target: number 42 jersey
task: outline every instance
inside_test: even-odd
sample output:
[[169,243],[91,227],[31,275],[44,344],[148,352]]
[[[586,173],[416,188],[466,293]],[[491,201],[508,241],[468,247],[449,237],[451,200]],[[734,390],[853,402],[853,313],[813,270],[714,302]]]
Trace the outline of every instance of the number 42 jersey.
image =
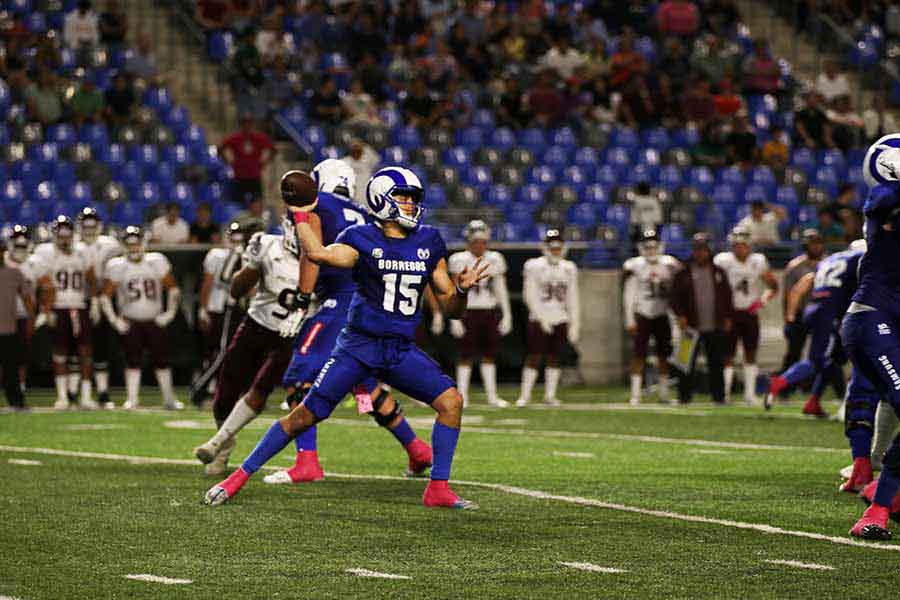
[[163,289],[162,280],[171,271],[171,266],[167,258],[160,253],[153,252],[144,254],[140,261],[133,261],[123,257],[112,258],[106,265],[106,278],[117,286],[116,300],[121,314],[127,319],[135,321],[150,321],[163,312]]

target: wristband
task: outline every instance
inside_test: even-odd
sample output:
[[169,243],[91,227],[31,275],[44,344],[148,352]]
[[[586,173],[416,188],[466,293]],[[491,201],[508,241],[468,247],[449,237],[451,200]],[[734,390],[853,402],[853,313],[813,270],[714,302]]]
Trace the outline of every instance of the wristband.
[[305,223],[309,223],[310,219],[308,212],[300,210],[295,210],[297,211],[292,211],[293,220],[295,224]]
[[465,290],[460,287],[459,283],[456,283],[456,293],[459,295],[467,295],[469,291],[469,289],[465,289]]
[[295,298],[294,305],[295,309],[306,310],[309,306],[311,302],[311,294],[298,291]]

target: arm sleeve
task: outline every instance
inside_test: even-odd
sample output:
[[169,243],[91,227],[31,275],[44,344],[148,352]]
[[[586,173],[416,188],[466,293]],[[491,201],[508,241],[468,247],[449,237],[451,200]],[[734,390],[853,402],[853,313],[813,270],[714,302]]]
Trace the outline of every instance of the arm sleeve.
[[578,271],[573,262],[570,277],[571,292],[567,296],[567,305],[569,316],[570,327],[576,330],[580,330],[580,299],[578,281]]
[[523,272],[523,299],[530,315],[537,315],[537,296],[536,283],[532,272],[534,267],[527,262],[526,261]]
[[623,305],[625,324],[626,328],[630,328],[636,324],[635,315],[635,307],[637,295],[637,278],[631,273],[626,270],[623,294]]

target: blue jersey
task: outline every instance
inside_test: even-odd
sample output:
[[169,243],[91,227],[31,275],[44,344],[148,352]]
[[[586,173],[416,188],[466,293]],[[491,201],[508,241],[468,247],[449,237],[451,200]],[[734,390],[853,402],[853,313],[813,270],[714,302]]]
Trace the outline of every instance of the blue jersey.
[[390,238],[385,236],[381,228],[375,224],[351,226],[338,236],[337,242],[351,246],[360,254],[352,273],[357,289],[351,302],[348,327],[375,337],[396,337],[412,340],[421,315],[420,307],[423,294],[439,261],[447,258],[447,248],[438,230],[429,226],[419,226],[404,238]]
[[810,307],[825,311],[834,318],[841,317],[846,311],[857,288],[857,274],[860,260],[864,253],[860,251],[848,250],[830,255],[818,265],[815,275],[814,286],[811,296]]
[[[318,215],[321,222],[323,241],[323,245],[327,246],[335,242],[341,232],[349,227],[370,222],[370,217],[360,208],[350,200],[334,194],[325,192],[318,192],[318,203],[314,212]],[[332,267],[323,265],[320,269],[316,285],[315,292],[319,300],[342,294],[350,294],[356,290],[356,285],[353,280],[353,276],[350,270]]]
[[871,189],[864,205],[865,227],[867,246],[867,251],[860,262],[858,290],[853,297],[853,301],[882,310],[896,318],[900,318],[900,213],[900,183],[879,185]]

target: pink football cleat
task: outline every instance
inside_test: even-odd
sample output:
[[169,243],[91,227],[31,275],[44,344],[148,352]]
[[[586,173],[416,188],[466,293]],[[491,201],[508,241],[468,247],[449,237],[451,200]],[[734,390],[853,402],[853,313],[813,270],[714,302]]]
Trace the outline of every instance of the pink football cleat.
[[802,413],[806,415],[818,417],[820,418],[827,417],[827,414],[821,406],[819,398],[811,395],[802,408]]
[[869,457],[859,457],[854,460],[852,473],[849,479],[840,486],[839,490],[843,492],[854,493],[861,492],[873,479],[871,462]]
[[779,394],[788,387],[788,382],[783,376],[777,375],[769,378],[769,389],[764,399],[764,408],[768,411],[773,407]]
[[302,451],[297,454],[295,465],[286,471],[292,483],[301,483],[318,481],[324,479],[324,472],[319,462],[317,451]]
[[439,480],[431,480],[425,490],[423,497],[423,504],[427,507],[443,507],[464,510],[474,510],[479,508],[476,503],[461,498],[450,489],[447,481]]
[[212,506],[221,505],[238,493],[243,486],[249,479],[249,474],[245,472],[242,468],[239,468],[226,479],[208,490],[204,498],[204,504]]
[[[875,479],[868,484],[867,484],[859,494],[862,500],[868,504],[874,504],[874,499],[878,483],[878,479]],[[896,521],[900,521],[900,493],[893,498],[889,511],[891,518]]]
[[889,509],[877,504],[872,504],[866,510],[863,515],[856,523],[850,531],[850,535],[866,539],[875,540],[889,540],[891,537],[891,533],[887,528],[887,523],[889,516]]
[[406,447],[409,458],[408,468],[404,474],[408,477],[419,477],[424,476],[425,472],[432,464],[433,453],[431,447],[421,439],[417,438]]

